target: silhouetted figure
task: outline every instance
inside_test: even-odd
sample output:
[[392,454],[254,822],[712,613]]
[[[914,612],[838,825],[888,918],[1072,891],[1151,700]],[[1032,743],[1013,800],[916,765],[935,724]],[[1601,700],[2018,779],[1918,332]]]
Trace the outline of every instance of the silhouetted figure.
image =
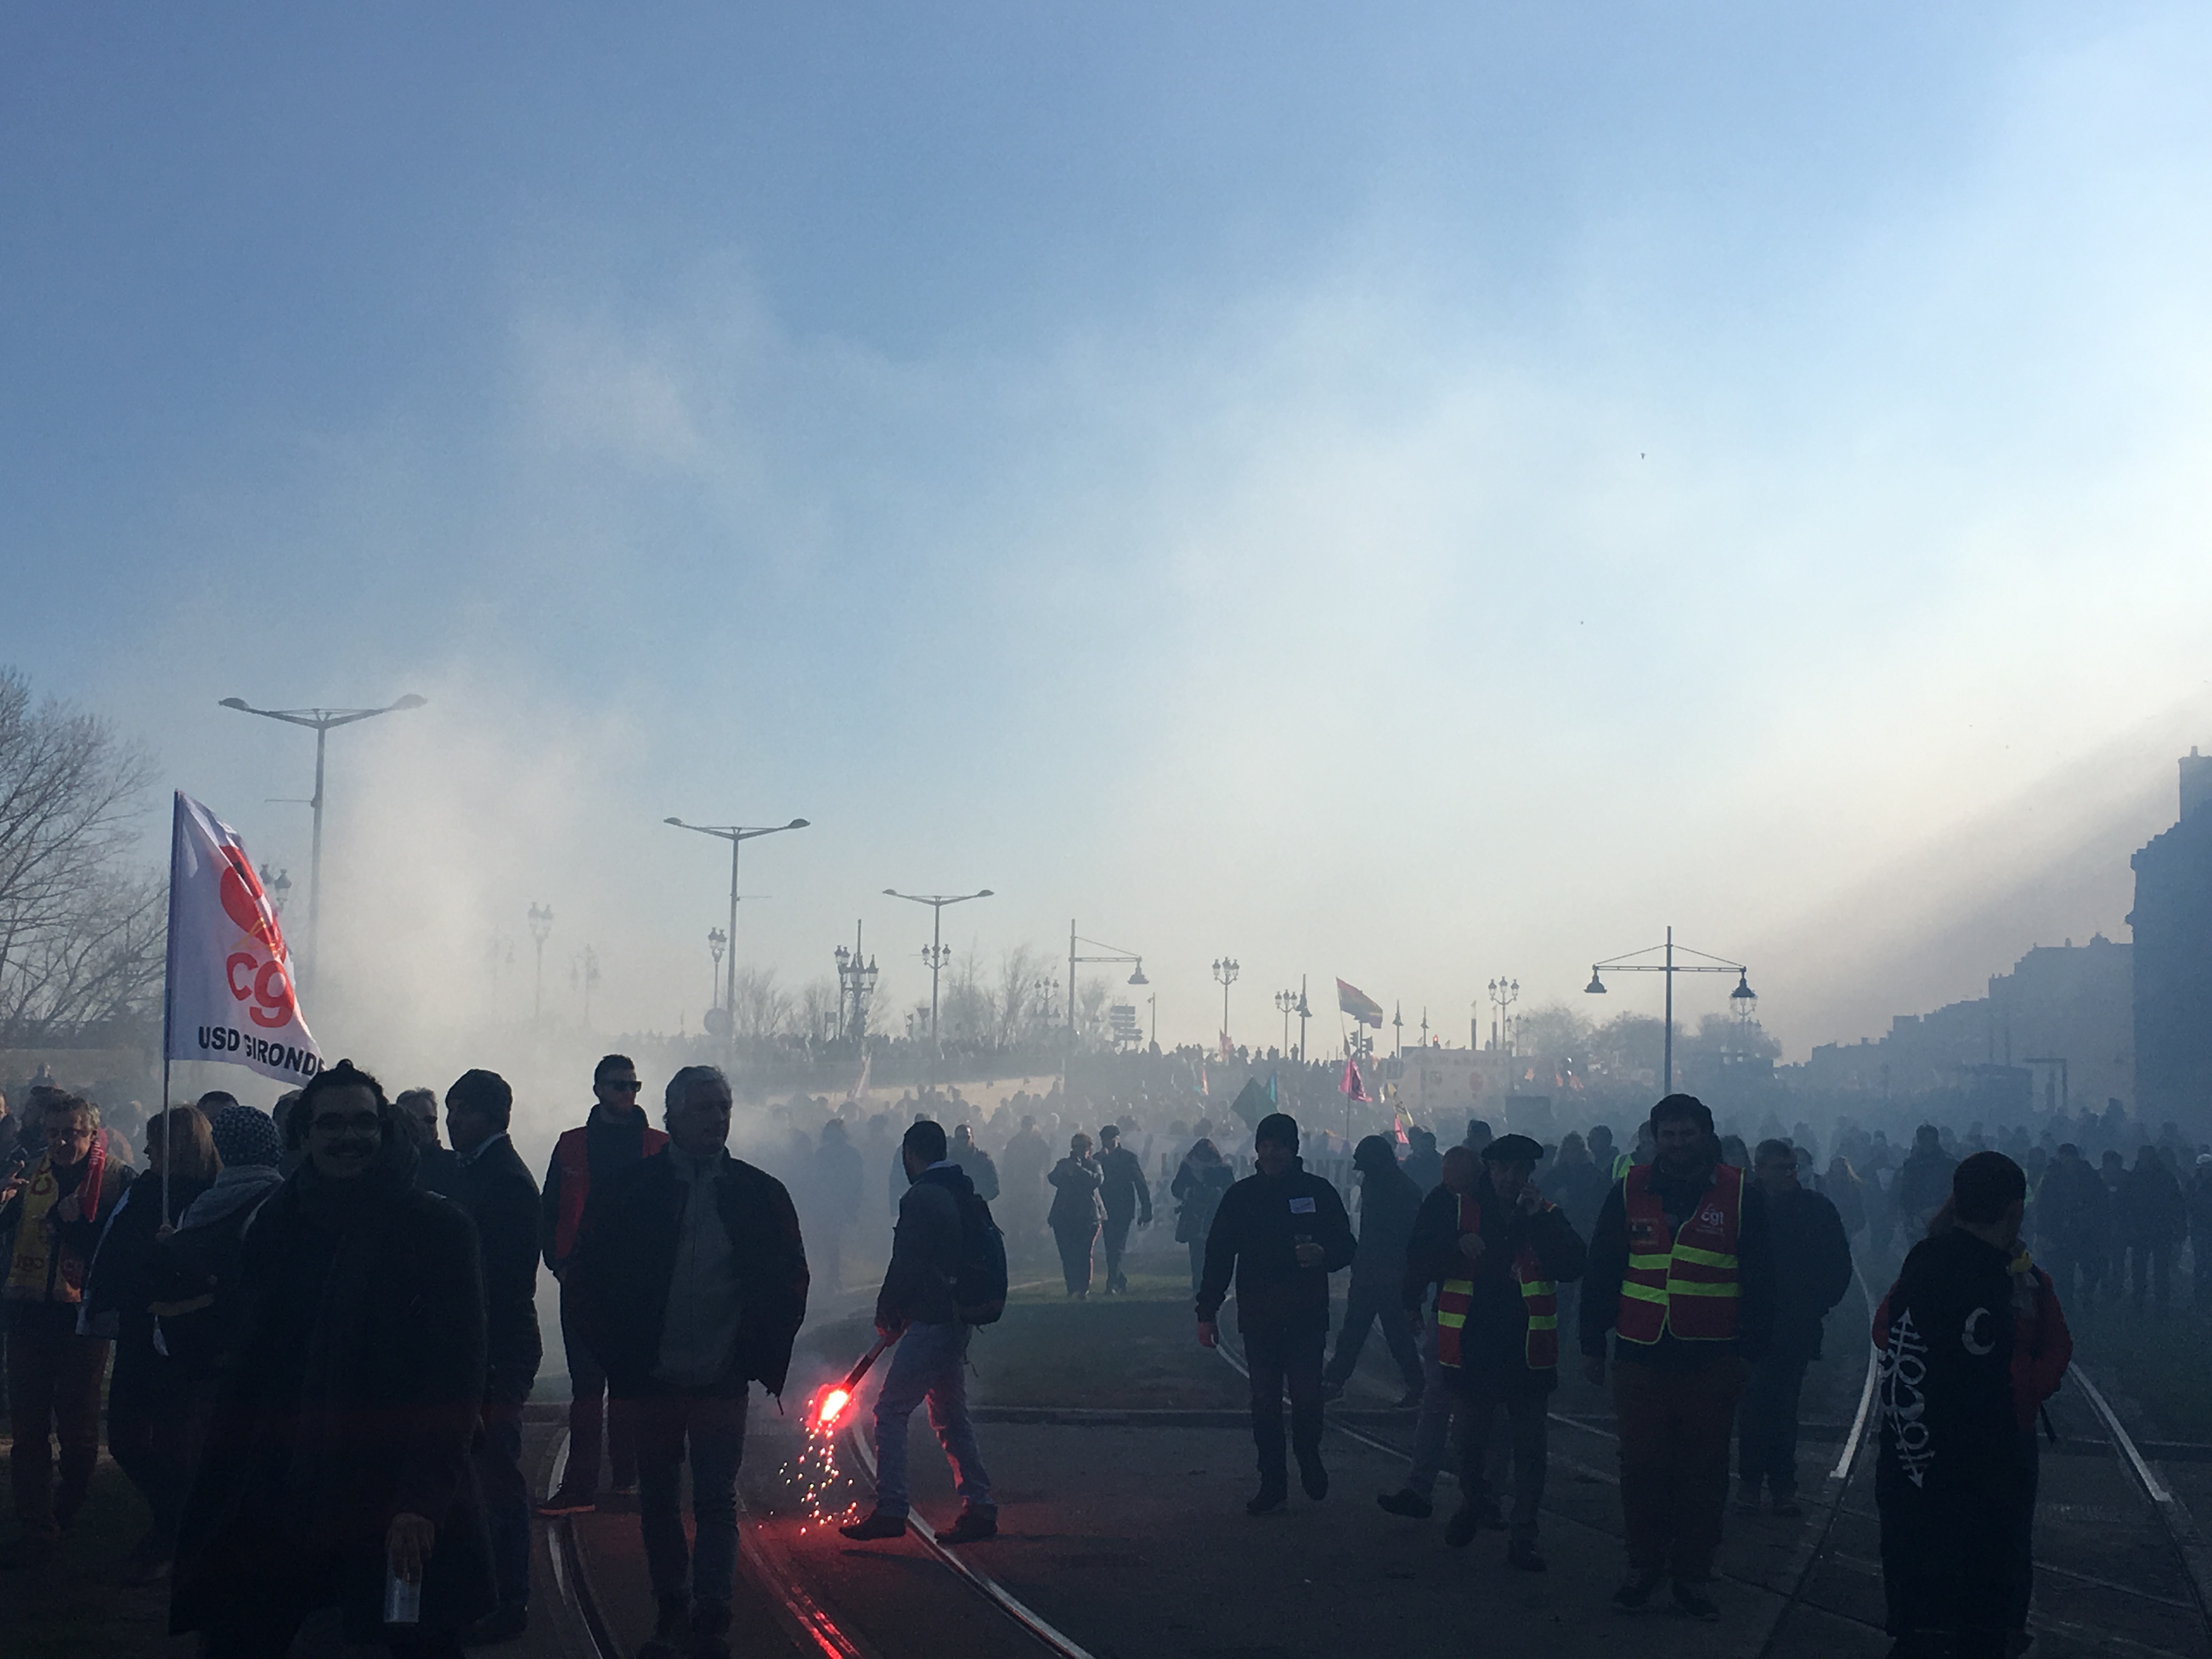
[[1209,1231],[1202,1283],[1195,1301],[1199,1341],[1207,1348],[1216,1345],[1218,1313],[1234,1278],[1250,1389],[1250,1411],[1261,1485],[1246,1510],[1255,1516],[1281,1507],[1288,1493],[1283,1435],[1283,1397],[1287,1388],[1291,1405],[1291,1442],[1309,1498],[1324,1498],[1329,1484],[1321,1455],[1322,1428],[1322,1358],[1329,1322],[1328,1274],[1350,1265],[1356,1248],[1348,1217],[1333,1185],[1304,1170],[1297,1155],[1298,1126],[1287,1114],[1265,1115],[1255,1129],[1255,1172],[1224,1194]]
[[1400,1170],[1391,1142],[1379,1134],[1363,1139],[1354,1150],[1353,1164],[1360,1176],[1359,1228],[1343,1322],[1324,1375],[1324,1399],[1340,1398],[1356,1368],[1371,1328],[1379,1322],[1390,1354],[1400,1370],[1404,1389],[1399,1409],[1419,1407],[1425,1386],[1413,1315],[1405,1304],[1407,1253],[1422,1197],[1419,1187]]
[[1424,1197],[1443,1181],[1443,1163],[1434,1132],[1415,1125],[1407,1130],[1408,1152],[1401,1167],[1407,1177],[1413,1182]]
[[2191,1177],[2185,1195],[2192,1261],[2191,1304],[2199,1307],[2212,1306],[2212,1152],[2196,1155]]
[[1024,1115],[999,1159],[1002,1181],[1004,1229],[1008,1237],[1025,1243],[1032,1242],[1043,1221],[1045,1211],[1044,1175],[1050,1158],[1048,1144],[1036,1128],[1034,1116]]
[[2103,1275],[2109,1196],[2098,1171],[2086,1162],[2073,1142],[2060,1144],[2036,1194],[2039,1248],[2061,1299],[2085,1308],[2093,1303]]
[[[307,1615],[331,1604],[341,1607],[349,1640],[382,1643],[395,1653],[459,1659],[460,1631],[494,1607],[492,1566],[471,1456],[486,1376],[483,1289],[473,1227],[457,1206],[416,1185],[416,1133],[372,1077],[343,1060],[317,1073],[295,1109],[306,1125],[307,1160],[259,1210],[244,1237],[239,1317],[221,1366],[210,1424],[179,1538],[171,1632],[204,1632],[210,1659],[282,1659]],[[421,1621],[412,1627],[382,1623],[387,1573],[420,1585]]]
[[1206,1238],[1218,1206],[1235,1177],[1212,1140],[1203,1137],[1194,1141],[1182,1160],[1170,1184],[1170,1195],[1178,1205],[1175,1237],[1188,1246],[1193,1296],[1197,1295],[1202,1280]]
[[1103,1213],[1099,1194],[1102,1183],[1101,1171],[1091,1156],[1091,1138],[1079,1132],[1072,1136],[1069,1156],[1061,1159],[1045,1177],[1054,1190],[1048,1218],[1058,1250],[1068,1297],[1086,1299],[1092,1275],[1092,1249]]
[[2147,1289],[2154,1294],[2156,1308],[2163,1313],[2169,1304],[2170,1274],[2174,1250],[2187,1229],[2187,1207],[2180,1185],[2154,1146],[2142,1146],[2135,1166],[2126,1173],[2119,1191],[2118,1233],[2129,1259],[2133,1304],[2138,1311],[2145,1307]]
[[866,1175],[861,1153],[851,1143],[845,1122],[833,1116],[823,1125],[818,1148],[814,1152],[811,1186],[819,1213],[809,1233],[814,1279],[833,1292],[842,1288],[844,1235],[857,1219]]
[[1923,1236],[1930,1218],[1949,1197],[1951,1179],[1958,1162],[1942,1150],[1938,1128],[1924,1123],[1916,1132],[1915,1145],[1899,1166],[1891,1188],[1899,1220],[1909,1240]]
[[1765,1200],[1772,1257],[1775,1297],[1772,1334],[1767,1350],[1752,1364],[1739,1413],[1738,1508],[1757,1514],[1763,1488],[1771,1495],[1774,1515],[1797,1516],[1796,1449],[1802,1386],[1808,1364],[1820,1357],[1824,1318],[1849,1290],[1853,1270],[1849,1242],[1836,1206],[1826,1196],[1803,1188],[1798,1179],[1798,1154],[1788,1140],[1762,1140],[1755,1154],[1754,1176]]
[[1115,1295],[1128,1289],[1122,1263],[1132,1224],[1149,1227],[1152,1219],[1152,1195],[1138,1155],[1121,1144],[1121,1129],[1112,1123],[1101,1128],[1098,1163],[1103,1215],[1102,1233],[1107,1275],[1106,1291]]

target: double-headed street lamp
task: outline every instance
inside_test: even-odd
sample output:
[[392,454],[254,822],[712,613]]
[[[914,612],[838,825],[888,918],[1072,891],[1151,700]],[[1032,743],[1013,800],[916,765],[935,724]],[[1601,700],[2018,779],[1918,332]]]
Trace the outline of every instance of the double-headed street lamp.
[[809,827],[809,820],[796,818],[783,825],[756,828],[739,826],[708,826],[689,823],[676,817],[665,817],[664,823],[728,841],[732,850],[727,933],[727,968],[725,1003],[730,1030],[734,1034],[734,988],[738,902],[738,861],[740,848],[744,841],[786,830]]
[[1286,988],[1274,994],[1273,1002],[1283,1015],[1283,1037],[1282,1052],[1286,1059],[1290,1052],[1289,1034],[1289,1023],[1291,1014],[1298,1009],[1301,1000],[1301,994]]
[[1492,1048],[1495,1050],[1503,1048],[1502,1029],[1510,1029],[1510,1019],[1505,1012],[1518,999],[1518,981],[1501,975],[1487,983],[1486,993],[1493,1010]]
[[319,940],[319,875],[322,839],[326,739],[329,730],[392,712],[409,710],[426,705],[426,698],[409,693],[390,705],[367,708],[268,709],[253,707],[237,696],[221,700],[218,706],[313,729],[317,735],[314,793],[307,803],[313,812],[307,936],[301,981],[313,982]]
[[[1747,966],[1675,945],[1669,926],[1664,944],[1593,965],[1593,977],[1584,991],[1590,995],[1607,994],[1601,977],[1601,971],[1650,971],[1665,975],[1665,996],[1662,1095],[1674,1093],[1673,1048],[1674,1035],[1674,977],[1681,973],[1738,973],[1740,984],[1729,994],[1731,1005],[1741,1012],[1755,1006],[1756,994],[1748,987]],[[1700,960],[1694,963],[1677,963],[1677,949]],[[1640,963],[1636,958],[1664,952],[1662,961]]]
[[1224,995],[1224,1010],[1221,1033],[1224,1048],[1229,1045],[1229,988],[1237,976],[1240,970],[1240,964],[1231,957],[1217,958],[1212,965],[1212,976],[1222,985]]
[[[967,895],[910,895],[886,887],[884,895],[929,906],[933,910],[933,942],[921,951],[922,959],[930,970],[932,988],[930,1034],[933,1055],[939,1052],[939,978],[942,967],[951,959],[951,951],[941,942],[941,915],[943,908],[951,904],[994,896],[993,890],[985,889]],[[932,1083],[935,1080],[933,1063]]]

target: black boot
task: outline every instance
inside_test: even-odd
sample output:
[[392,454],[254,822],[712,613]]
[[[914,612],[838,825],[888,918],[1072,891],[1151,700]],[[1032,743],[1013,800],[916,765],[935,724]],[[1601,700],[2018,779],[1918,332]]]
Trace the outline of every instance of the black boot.
[[684,1659],[692,1629],[688,1600],[681,1596],[659,1598],[654,1635],[639,1647],[635,1659]]
[[1287,1484],[1285,1472],[1279,1470],[1262,1473],[1259,1492],[1245,1505],[1248,1516],[1259,1516],[1283,1509],[1287,1498]]
[[1308,1452],[1299,1452],[1297,1459],[1300,1469],[1302,1488],[1310,1498],[1317,1501],[1326,1498],[1329,1489],[1328,1475],[1317,1450]]
[[1463,1548],[1469,1545],[1480,1529],[1480,1511],[1472,1505],[1464,1504],[1449,1519],[1444,1540],[1450,1547]]

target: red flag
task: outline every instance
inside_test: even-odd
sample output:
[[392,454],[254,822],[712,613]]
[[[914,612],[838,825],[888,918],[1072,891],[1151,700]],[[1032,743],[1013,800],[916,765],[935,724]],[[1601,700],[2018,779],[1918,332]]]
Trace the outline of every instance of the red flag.
[[1365,1091],[1362,1079],[1354,1060],[1347,1055],[1340,1085],[1340,1092],[1357,1102],[1370,1102],[1371,1098]]

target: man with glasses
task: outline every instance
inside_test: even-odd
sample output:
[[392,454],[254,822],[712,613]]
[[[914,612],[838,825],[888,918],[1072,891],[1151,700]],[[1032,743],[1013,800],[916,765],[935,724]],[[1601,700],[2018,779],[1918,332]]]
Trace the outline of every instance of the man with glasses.
[[559,1488],[537,1511],[548,1517],[589,1511],[596,1507],[604,1439],[617,1493],[631,1492],[637,1484],[635,1437],[629,1407],[608,1399],[606,1372],[577,1335],[565,1275],[588,1198],[620,1172],[661,1150],[669,1136],[647,1126],[635,1064],[627,1055],[608,1054],[593,1069],[594,1104],[585,1124],[559,1136],[542,1191],[539,1212],[539,1245],[548,1268],[562,1284],[561,1310],[562,1333],[572,1390],[568,1460]]

